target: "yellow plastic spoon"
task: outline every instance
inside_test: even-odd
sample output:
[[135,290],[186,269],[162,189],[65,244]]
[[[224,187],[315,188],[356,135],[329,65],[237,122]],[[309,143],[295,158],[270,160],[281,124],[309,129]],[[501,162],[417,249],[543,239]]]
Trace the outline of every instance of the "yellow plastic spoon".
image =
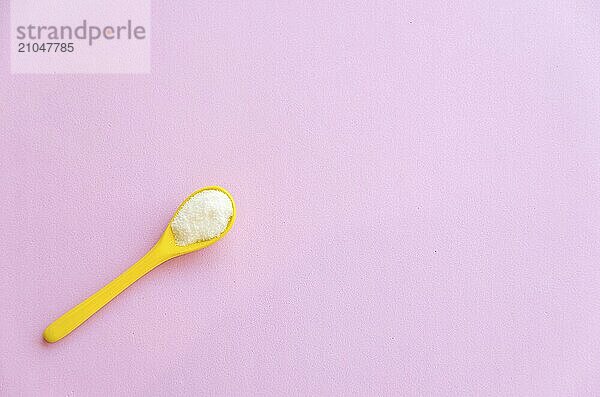
[[[48,326],[43,333],[44,339],[50,343],[56,342],[69,334],[100,309],[137,280],[159,265],[172,258],[205,248],[222,238],[231,228],[235,220],[236,213],[233,198],[226,190],[218,186],[210,186],[196,191],[189,196],[178,208],[168,225],[165,231],[153,248],[137,262],[108,284],[91,296],[64,314]],[[216,190],[225,193],[231,201],[233,212],[225,229],[221,234],[212,239],[198,242],[183,246],[176,245],[171,225],[177,214],[190,198],[204,190]]]

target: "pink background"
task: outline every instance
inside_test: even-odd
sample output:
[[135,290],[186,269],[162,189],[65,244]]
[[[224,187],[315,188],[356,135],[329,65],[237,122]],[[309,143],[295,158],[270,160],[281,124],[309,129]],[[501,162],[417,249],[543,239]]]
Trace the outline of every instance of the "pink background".
[[[409,2],[296,2],[203,2],[153,3],[151,75],[9,75],[9,26],[1,23],[0,94],[1,164],[0,389],[1,396],[165,396],[169,395],[362,396],[591,396],[600,394],[600,6],[593,1]],[[229,188],[237,201],[239,217],[229,236],[209,249],[171,261],[149,274],[64,340],[51,346],[40,339],[44,326],[124,270],[152,246],[180,201],[191,191],[214,182]],[[0,10],[6,22],[9,6],[2,0]]]

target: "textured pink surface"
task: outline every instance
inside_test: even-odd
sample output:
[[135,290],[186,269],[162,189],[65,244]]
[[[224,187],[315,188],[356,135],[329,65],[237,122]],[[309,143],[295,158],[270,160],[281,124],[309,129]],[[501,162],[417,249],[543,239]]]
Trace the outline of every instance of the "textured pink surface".
[[[466,2],[452,5],[434,2],[318,2],[308,5],[253,1],[228,5],[191,1],[154,3],[152,29],[152,75],[79,75],[33,76],[8,74],[8,25],[1,23],[0,94],[1,164],[0,396],[164,396],[168,395],[413,396],[591,396],[600,394],[600,49],[600,7],[592,1]],[[113,278],[152,247],[179,202],[192,190],[215,182],[232,190],[240,216],[226,239],[207,250],[171,261],[149,274],[63,341],[47,346],[40,335],[48,323]],[[2,0],[0,10],[6,23],[9,6]]]

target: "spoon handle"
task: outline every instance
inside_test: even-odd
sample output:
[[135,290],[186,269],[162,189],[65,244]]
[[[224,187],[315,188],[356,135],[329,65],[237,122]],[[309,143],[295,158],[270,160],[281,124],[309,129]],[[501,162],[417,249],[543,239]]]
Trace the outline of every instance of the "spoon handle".
[[161,250],[155,247],[137,262],[105,286],[82,302],[65,313],[48,326],[45,330],[43,334],[44,339],[50,343],[56,342],[66,336],[133,283],[144,275],[169,258],[161,254]]

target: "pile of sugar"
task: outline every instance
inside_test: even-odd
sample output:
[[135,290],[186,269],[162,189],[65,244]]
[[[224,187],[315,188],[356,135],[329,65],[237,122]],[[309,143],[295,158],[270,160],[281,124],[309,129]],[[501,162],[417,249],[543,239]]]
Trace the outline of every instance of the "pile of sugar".
[[233,206],[228,196],[223,192],[216,190],[204,190],[195,195],[188,200],[179,211],[171,223],[172,230],[175,237],[176,244],[180,246],[188,245],[196,242],[209,240],[218,236],[225,230],[233,213]]

